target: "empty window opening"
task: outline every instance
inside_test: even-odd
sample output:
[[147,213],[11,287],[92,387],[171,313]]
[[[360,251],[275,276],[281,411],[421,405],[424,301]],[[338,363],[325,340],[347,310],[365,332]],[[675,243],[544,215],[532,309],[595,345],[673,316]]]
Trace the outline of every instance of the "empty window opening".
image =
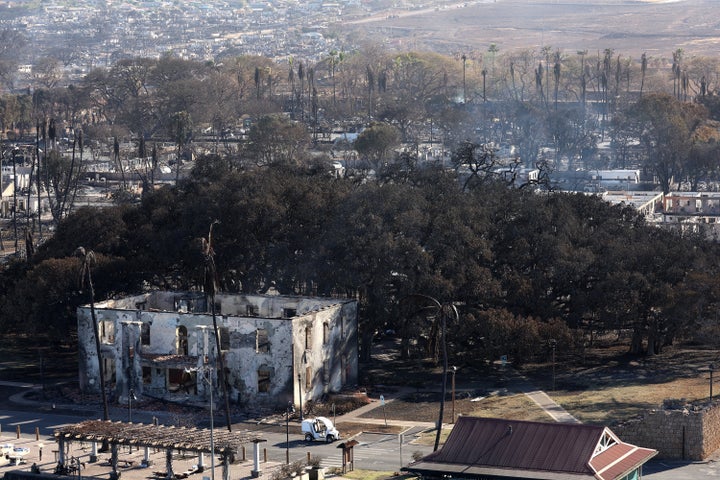
[[103,357],[104,377],[106,385],[114,385],[116,381],[116,376],[115,363],[114,359]]
[[312,368],[309,366],[306,367],[305,386],[305,390],[309,392],[312,388],[313,383],[312,374]]
[[256,317],[259,316],[259,310],[258,306],[254,305],[247,305],[246,308],[246,316],[252,317]]
[[270,347],[267,329],[256,329],[256,353],[269,353],[269,347]]
[[142,366],[142,374],[143,384],[144,384],[148,385],[152,383],[152,371],[151,367],[146,366]]
[[283,318],[291,318],[296,316],[297,312],[297,310],[293,308],[283,308],[282,313]]
[[148,323],[143,323],[141,326],[141,345],[150,345],[151,343],[151,339],[150,335],[151,333],[150,328],[150,324]]
[[187,327],[181,324],[176,330],[177,352],[178,355],[188,355],[188,338]]
[[323,344],[327,344],[329,342],[330,336],[330,326],[328,322],[324,322],[323,325]]
[[193,370],[189,370],[183,369],[182,374],[180,385],[180,389],[185,393],[197,394],[197,372]]
[[323,363],[323,384],[327,386],[330,382],[330,361],[326,359]]
[[307,326],[305,329],[305,349],[309,351],[312,347],[312,331],[311,327]]
[[230,336],[229,329],[226,327],[221,327],[219,328],[220,338],[220,343],[221,347],[220,347],[222,351],[226,351],[230,349]]
[[172,393],[179,392],[183,386],[184,369],[178,369],[172,368],[167,370],[167,390]]
[[111,321],[104,320],[99,322],[99,334],[101,338],[101,342],[105,344],[113,344],[115,340],[115,330],[114,323]]
[[261,366],[258,370],[257,374],[258,376],[258,393],[269,393],[270,389],[271,380],[272,374],[272,369],[266,366]]
[[188,302],[186,299],[181,299],[176,301],[175,306],[175,310],[180,313],[186,313],[189,311],[189,307]]
[[340,360],[341,381],[344,386],[347,382],[347,377],[345,369],[346,361],[346,357],[343,355]]

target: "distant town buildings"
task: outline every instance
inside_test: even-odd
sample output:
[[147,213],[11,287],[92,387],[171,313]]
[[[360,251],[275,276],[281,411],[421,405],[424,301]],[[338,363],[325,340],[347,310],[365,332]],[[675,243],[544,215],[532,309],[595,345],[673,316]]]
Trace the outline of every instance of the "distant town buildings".
[[[313,61],[325,58],[331,50],[341,51],[347,48],[336,35],[325,34],[338,22],[360,18],[386,6],[355,0],[297,2],[290,0],[272,0],[253,2],[211,0],[207,1],[111,1],[79,0],[71,3],[54,1],[43,2],[33,9],[24,2],[0,1],[0,30],[8,29],[20,32],[29,40],[31,58],[19,68],[17,82],[17,88],[25,88],[31,79],[33,65],[39,60],[47,57],[59,60],[66,76],[71,80],[80,78],[94,68],[107,67],[122,59],[139,57],[156,58],[171,53],[185,59],[204,61],[220,61],[225,57],[245,55],[261,55],[280,62],[293,57]],[[413,9],[413,1],[393,3],[395,9]],[[434,0],[428,4],[449,3],[444,0]]]

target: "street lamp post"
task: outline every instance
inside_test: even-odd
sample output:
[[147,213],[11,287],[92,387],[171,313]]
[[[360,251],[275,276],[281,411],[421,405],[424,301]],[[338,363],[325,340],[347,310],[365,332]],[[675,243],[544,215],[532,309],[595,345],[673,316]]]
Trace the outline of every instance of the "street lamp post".
[[556,363],[556,348],[557,342],[555,339],[551,339],[550,344],[552,348],[552,389],[553,393],[555,391],[556,383],[555,365]]
[[128,393],[128,422],[132,424],[132,402],[133,400],[137,400],[137,398],[135,394],[134,389],[131,388]]
[[289,417],[291,413],[294,413],[294,407],[293,403],[289,400],[286,410],[286,464],[290,464],[289,445]]
[[451,395],[452,403],[452,422],[454,425],[455,421],[455,376],[457,371],[457,367],[453,366],[451,369],[452,375]]
[[14,241],[14,250],[17,254],[18,250],[18,237],[17,214],[17,197],[18,183],[16,171],[16,162],[17,160],[16,155],[20,148],[16,147],[13,150],[12,164],[13,178],[13,219]]
[[213,390],[213,385],[212,376],[207,379],[207,375],[213,371],[213,367],[208,365],[201,368],[184,369],[187,373],[194,372],[203,374],[200,376],[204,382],[208,385],[209,389],[210,417],[210,458],[211,480],[215,480],[215,457],[214,434],[214,413]]
[[298,373],[299,401],[299,405],[300,421],[302,422],[304,418],[303,417],[303,413],[302,400],[303,394],[302,381],[302,377],[301,373]]
[[[213,407],[214,409],[213,398],[213,391],[212,376],[209,380],[203,375],[203,380],[208,384],[209,388],[210,414],[210,447],[211,451],[210,455],[211,469],[211,479],[215,480],[215,459],[214,436],[214,414]],[[207,370],[208,374],[211,370],[208,366]]]
[[710,378],[710,393],[709,400],[712,405],[713,395],[713,380],[714,364],[711,363],[709,366]]

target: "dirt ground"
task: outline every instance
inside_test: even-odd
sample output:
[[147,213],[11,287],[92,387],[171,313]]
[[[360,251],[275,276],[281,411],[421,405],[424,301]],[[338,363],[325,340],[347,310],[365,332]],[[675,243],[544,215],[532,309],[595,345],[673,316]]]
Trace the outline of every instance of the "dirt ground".
[[[555,388],[553,389],[553,364],[549,361],[527,364],[518,369],[502,368],[498,363],[487,369],[478,370],[469,366],[460,366],[456,374],[455,415],[470,415],[525,420],[547,421],[549,417],[535,404],[519,392],[518,380],[522,375],[535,388],[543,390],[570,413],[584,423],[610,424],[640,415],[645,410],[662,408],[667,405],[680,408],[687,404],[701,405],[709,401],[710,387],[708,366],[712,363],[718,364],[720,354],[714,350],[680,345],[666,348],[662,354],[650,357],[628,356],[626,346],[602,347],[586,351],[584,355],[558,353],[555,366]],[[437,422],[439,407],[441,380],[441,368],[427,361],[402,362],[397,355],[396,342],[390,340],[378,345],[373,364],[366,367],[365,376],[381,381],[368,393],[377,398],[382,392],[411,387],[410,391],[400,399],[387,404],[384,414],[390,419]],[[452,422],[451,374],[449,377],[443,422]],[[383,410],[377,408],[363,416],[382,419]],[[715,386],[715,396],[720,396],[720,387]]]
[[437,9],[429,8],[412,11],[390,8],[371,17],[343,24],[343,31],[353,31],[357,35],[380,35],[399,49],[431,50],[446,54],[478,52],[485,55],[489,46],[494,43],[501,53],[517,49],[540,49],[544,46],[571,52],[586,50],[591,54],[609,49],[637,59],[645,51],[649,57],[669,57],[676,49],[683,49],[688,56],[716,56],[720,42],[720,33],[716,20],[720,7],[716,0],[504,0],[454,2]]

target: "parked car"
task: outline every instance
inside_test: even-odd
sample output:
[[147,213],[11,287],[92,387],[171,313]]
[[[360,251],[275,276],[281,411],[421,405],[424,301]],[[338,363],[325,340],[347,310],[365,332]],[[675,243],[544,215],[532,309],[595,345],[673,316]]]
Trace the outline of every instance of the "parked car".
[[306,441],[310,442],[316,440],[323,440],[329,443],[334,441],[340,438],[340,434],[333,424],[332,421],[325,417],[317,417],[303,420],[301,427]]

